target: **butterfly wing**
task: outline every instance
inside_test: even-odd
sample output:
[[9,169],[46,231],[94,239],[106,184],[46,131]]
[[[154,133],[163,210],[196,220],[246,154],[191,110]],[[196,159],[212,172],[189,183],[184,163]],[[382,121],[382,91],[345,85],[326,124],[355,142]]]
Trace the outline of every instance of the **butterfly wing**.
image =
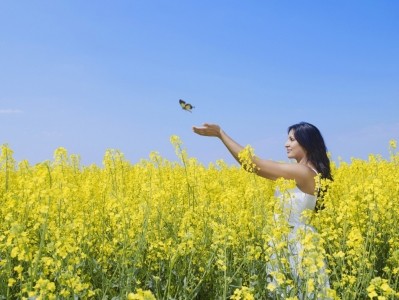
[[185,109],[186,103],[184,100],[180,99],[179,102],[179,103],[183,109]]
[[182,109],[186,110],[191,112],[191,108],[192,109],[195,107],[190,104],[185,102],[184,100],[180,99],[179,102],[180,106],[181,104]]

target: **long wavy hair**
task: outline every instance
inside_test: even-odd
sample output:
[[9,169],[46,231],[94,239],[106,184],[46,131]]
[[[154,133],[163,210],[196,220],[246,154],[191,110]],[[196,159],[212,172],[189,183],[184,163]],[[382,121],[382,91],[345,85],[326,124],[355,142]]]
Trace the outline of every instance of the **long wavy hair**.
[[[333,180],[330,165],[330,161],[327,155],[327,149],[322,135],[317,127],[309,123],[305,122],[300,122],[300,123],[292,125],[288,128],[288,133],[293,129],[294,136],[298,143],[303,147],[307,154],[308,159],[320,174],[320,177],[326,179]],[[322,195],[326,192],[328,187],[326,186],[322,187],[317,188],[317,195],[318,199],[316,203],[315,211],[317,212],[324,209],[324,200]]]
[[330,161],[327,155],[327,148],[324,141],[323,137],[321,133],[317,127],[309,123],[305,122],[300,122],[300,123],[292,125],[288,127],[288,133],[293,129],[294,136],[298,143],[303,147],[307,154],[307,158],[321,175],[321,178],[332,180],[331,170],[330,165]]

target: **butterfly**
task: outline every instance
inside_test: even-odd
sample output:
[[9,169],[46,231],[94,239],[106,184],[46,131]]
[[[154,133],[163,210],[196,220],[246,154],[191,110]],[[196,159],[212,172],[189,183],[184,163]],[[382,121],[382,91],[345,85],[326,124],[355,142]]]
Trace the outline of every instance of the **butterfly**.
[[179,102],[183,110],[185,110],[191,112],[191,110],[195,107],[190,104],[185,102],[184,100],[180,99]]

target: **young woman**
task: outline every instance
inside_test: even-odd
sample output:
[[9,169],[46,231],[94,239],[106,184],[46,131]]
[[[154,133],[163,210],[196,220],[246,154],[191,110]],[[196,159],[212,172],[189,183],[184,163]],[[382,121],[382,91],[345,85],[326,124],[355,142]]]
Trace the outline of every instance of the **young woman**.
[[[297,160],[297,164],[276,162],[271,160],[265,160],[258,157],[253,157],[253,162],[256,166],[256,171],[258,175],[272,180],[279,178],[291,179],[295,180],[297,186],[302,192],[313,196],[315,191],[315,174],[320,173],[321,177],[331,179],[330,164],[324,140],[319,130],[314,125],[304,122],[292,125],[288,129],[288,137],[285,146],[288,158]],[[219,138],[224,144],[236,160],[239,162],[238,153],[245,148],[236,142],[223,131],[219,125],[206,123],[201,127],[193,127],[193,131],[199,135],[215,137]]]
[[[299,240],[299,233],[304,231],[311,232],[315,232],[314,228],[307,224],[307,220],[303,216],[303,212],[307,210],[315,210],[319,185],[315,178],[321,178],[332,179],[329,159],[327,155],[327,149],[323,138],[318,128],[311,124],[304,122],[292,125],[288,129],[288,136],[285,146],[288,158],[296,160],[297,163],[285,163],[262,159],[256,156],[252,157],[252,163],[255,164],[254,172],[258,175],[271,180],[275,180],[279,178],[283,178],[295,181],[296,187],[295,189],[288,191],[288,203],[285,199],[284,208],[288,207],[287,220],[291,230],[288,236],[289,243],[288,247],[290,270],[293,276],[299,283],[301,280],[300,275],[301,261],[304,247]],[[193,131],[202,136],[216,137],[220,139],[236,160],[240,163],[238,155],[244,148],[225,133],[219,125],[206,123],[201,127],[193,127]],[[325,273],[323,266],[320,277],[325,280],[318,280],[320,284],[318,291],[325,294],[325,288],[329,288],[328,278]],[[269,272],[275,271],[277,267],[269,265],[267,268]],[[281,199],[286,197],[281,193],[276,195]],[[304,297],[298,291],[299,298]]]

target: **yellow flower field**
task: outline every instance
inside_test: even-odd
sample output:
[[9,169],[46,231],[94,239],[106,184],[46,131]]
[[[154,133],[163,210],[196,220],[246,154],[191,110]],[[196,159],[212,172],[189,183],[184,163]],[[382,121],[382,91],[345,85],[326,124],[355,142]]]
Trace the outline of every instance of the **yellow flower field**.
[[[102,166],[81,166],[78,156],[68,154],[64,148],[57,149],[52,160],[33,165],[26,161],[16,162],[8,145],[2,145],[0,160],[0,299],[299,299],[298,295],[305,299],[399,299],[399,155],[396,151],[396,142],[390,142],[391,157],[387,160],[375,155],[366,160],[353,160],[349,163],[340,162],[333,165],[334,182],[323,182],[329,187],[324,195],[323,208],[309,217],[318,234],[303,234],[302,241],[305,246],[299,278],[293,277],[290,271],[286,252],[289,229],[283,218],[276,220],[275,215],[282,212],[274,195],[276,185],[281,189],[291,186],[290,182],[266,180],[235,166],[229,166],[222,161],[205,166],[187,155],[178,137],[171,137],[177,153],[176,161],[168,161],[155,152],[147,159],[135,164],[129,163],[120,152],[113,150],[106,151]],[[331,288],[321,289],[322,281],[319,273],[325,261]],[[267,265],[279,265],[271,274],[267,270]]]

